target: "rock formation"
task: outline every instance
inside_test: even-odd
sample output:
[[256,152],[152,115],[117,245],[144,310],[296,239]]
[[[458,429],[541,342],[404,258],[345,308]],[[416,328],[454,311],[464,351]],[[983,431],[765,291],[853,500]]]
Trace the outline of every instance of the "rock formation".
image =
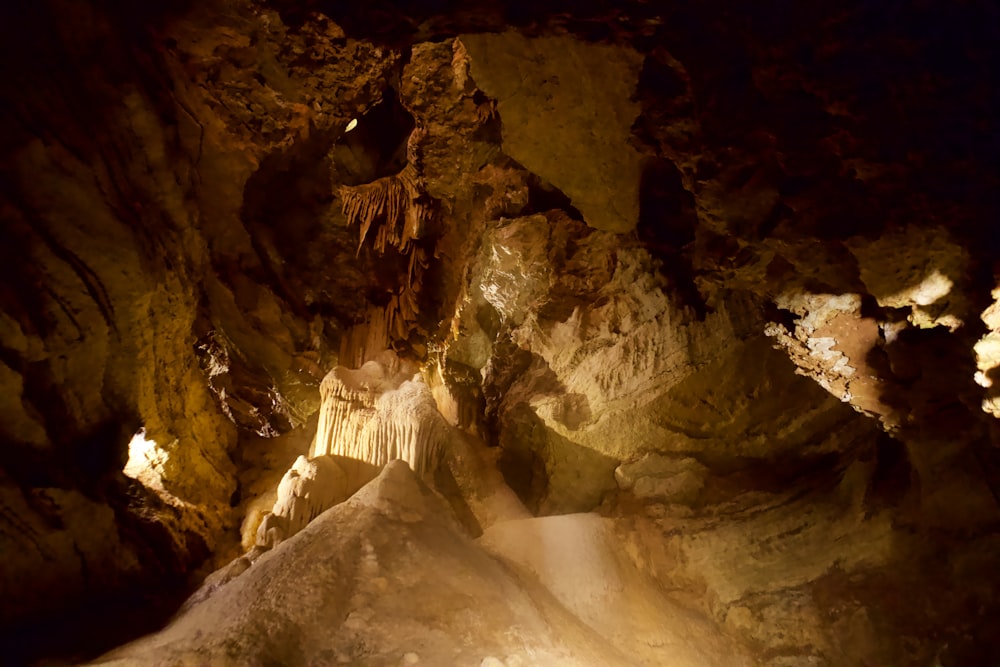
[[338,3],[321,0],[158,0],[142,3],[13,0],[0,7],[0,656],[13,665],[55,660],[108,663],[602,665],[990,665],[1000,660],[1000,539],[1000,315],[1000,252],[995,83],[1000,77],[1000,23],[989,3],[676,3],[624,2]]
[[[751,664],[738,647],[720,636],[707,618],[669,604],[653,587],[643,594],[643,577],[627,555],[617,550],[608,520],[582,515],[504,523],[502,532],[488,533],[480,546],[467,537],[438,498],[401,462],[394,462],[349,501],[324,514],[299,535],[260,558],[247,572],[176,618],[164,631],[126,646],[90,664],[100,665],[245,664],[332,664],[607,665],[662,664],[657,657],[668,650],[678,665]],[[550,540],[560,548],[558,555],[574,564],[545,563],[545,549]],[[635,652],[635,640],[649,644]],[[495,548],[503,561],[488,555]],[[610,629],[614,642],[601,636]]]
[[447,424],[438,412],[430,391],[413,364],[403,363],[390,352],[386,352],[380,361],[369,361],[356,370],[337,366],[324,380],[320,387],[322,400],[316,438],[309,455],[342,457],[381,467],[393,460],[403,460],[420,475],[428,474],[436,468],[447,445]]

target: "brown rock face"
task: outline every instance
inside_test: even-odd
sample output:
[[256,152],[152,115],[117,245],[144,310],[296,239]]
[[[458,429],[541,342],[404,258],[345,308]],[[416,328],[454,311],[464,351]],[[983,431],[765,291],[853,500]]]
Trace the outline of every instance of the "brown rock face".
[[346,3],[300,0],[12,2],[0,6],[0,614],[0,653],[14,665],[50,658],[88,660],[159,625],[197,588],[169,627],[100,659],[102,663],[606,665],[987,665],[999,661],[1000,398],[1000,253],[995,81],[1000,80],[1000,23],[985,3],[680,3]]
[[496,110],[504,122],[503,149],[506,154],[565,193],[591,227],[621,234],[633,230],[638,221],[641,155],[631,143],[631,127],[640,110],[633,96],[643,56],[628,47],[590,44],[567,36],[528,38],[514,31],[498,35],[466,35],[461,38],[471,61],[470,73],[486,94],[496,99]]

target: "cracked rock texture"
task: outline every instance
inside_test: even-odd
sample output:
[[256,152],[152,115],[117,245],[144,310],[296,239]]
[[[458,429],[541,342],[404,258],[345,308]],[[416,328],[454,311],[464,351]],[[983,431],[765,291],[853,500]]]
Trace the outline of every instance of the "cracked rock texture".
[[1000,252],[996,122],[1000,20],[990,3],[722,3],[578,2],[342,3],[325,0],[155,0],[143,3],[14,0],[0,5],[0,607],[0,652],[10,664],[88,660],[173,620],[167,628],[104,658],[122,664],[197,662],[284,664],[466,664],[915,665],[990,665],[1000,660],[1000,436],[998,400]]

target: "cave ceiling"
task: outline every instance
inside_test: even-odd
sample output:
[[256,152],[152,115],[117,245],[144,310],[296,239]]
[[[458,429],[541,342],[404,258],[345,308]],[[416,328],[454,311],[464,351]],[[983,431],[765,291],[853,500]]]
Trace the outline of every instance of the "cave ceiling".
[[[412,528],[415,544],[452,531],[473,536],[493,555],[536,567],[512,545],[542,519],[590,512],[606,523],[558,525],[591,545],[616,539],[639,566],[634,580],[689,592],[699,610],[736,639],[690,649],[691,664],[709,664],[730,650],[765,664],[968,664],[1000,650],[985,628],[1000,618],[995,571],[1000,483],[1000,232],[998,102],[1000,15],[990,3],[970,2],[429,2],[274,0],[17,2],[0,7],[0,538],[4,562],[3,647],[34,656],[44,624],[55,613],[69,654],[85,642],[69,628],[95,598],[122,614],[154,597],[169,609],[191,580],[243,553],[268,551],[336,503],[339,530],[360,530],[340,503],[394,458],[404,458],[434,489],[457,523]],[[366,453],[390,437],[395,448],[336,470],[307,459],[341,454],[348,439]],[[311,483],[327,489],[305,510],[271,504]],[[138,617],[100,649],[150,629],[161,619]],[[610,657],[628,649],[610,630]],[[416,493],[392,466],[383,474]],[[320,527],[295,543],[308,552]],[[368,500],[349,501],[368,522]]]

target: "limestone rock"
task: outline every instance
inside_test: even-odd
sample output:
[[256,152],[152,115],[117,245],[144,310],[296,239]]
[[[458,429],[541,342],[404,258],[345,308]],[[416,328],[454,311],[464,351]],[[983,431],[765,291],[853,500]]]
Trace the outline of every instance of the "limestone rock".
[[963,288],[968,279],[969,255],[941,229],[912,226],[889,233],[873,241],[855,239],[848,245],[858,259],[862,280],[881,306],[892,308],[910,308],[909,321],[919,327],[945,326],[953,331],[964,324],[969,314]]
[[355,371],[339,367],[330,372],[321,387],[323,402],[316,438],[310,456],[325,456],[345,457],[380,467],[395,459],[407,461],[419,475],[432,471],[442,455],[449,427],[438,412],[430,390],[411,364],[401,361],[392,352],[386,352],[381,361],[370,361]]
[[505,323],[513,327],[519,326],[532,309],[537,309],[549,293],[552,268],[548,259],[549,223],[543,214],[532,217],[501,221],[499,225],[490,229],[483,242],[485,256],[479,288],[485,300],[498,310]]
[[498,100],[497,110],[504,123],[503,148],[507,154],[564,192],[593,228],[618,233],[633,230],[638,220],[638,198],[642,159],[630,142],[631,127],[639,111],[632,99],[642,58],[630,48],[584,43],[568,37],[527,38],[511,30],[500,34],[467,34],[460,37],[468,52],[472,78],[489,95]]
[[[751,314],[752,302],[736,299],[700,320],[659,271],[650,255],[600,231],[576,237],[571,245],[561,245],[572,225],[557,219],[550,221],[548,260],[552,278],[539,282],[526,271],[505,273],[506,294],[536,293],[548,283],[548,294],[531,298],[532,308],[510,335],[516,351],[501,354],[524,355],[524,361],[510,366],[509,376],[498,370],[507,363],[498,352],[491,362],[496,370],[491,381],[505,388],[496,408],[502,468],[512,471],[507,479],[532,508],[545,513],[591,510],[616,491],[615,468],[648,452],[681,455],[697,452],[700,459],[724,467],[745,465],[747,459],[779,459],[849,450],[873,429],[832,398],[821,398],[822,391],[813,382],[795,376],[793,367],[766,343],[764,323]],[[535,246],[509,244],[507,266],[544,266]],[[782,406],[769,401],[773,395],[783,396]],[[519,302],[508,300],[500,304],[508,308]]]
[[1000,419],[1000,382],[997,377],[1000,366],[1000,287],[992,291],[994,303],[982,313],[981,318],[989,330],[975,345],[975,350],[978,370],[976,378],[978,383],[987,389],[987,397],[983,400],[982,409]]
[[[258,535],[258,544],[269,543],[273,548],[276,536],[279,541],[295,534],[326,509],[346,499],[349,494],[348,481],[345,473],[333,459],[327,456],[321,456],[310,459],[300,456],[282,479],[278,487],[276,500],[270,516],[279,517],[282,521],[278,524],[265,518]],[[270,530],[283,531],[283,535],[270,536]]]
[[748,665],[753,664],[743,649],[726,637],[709,619],[669,598],[653,585],[622,550],[612,521],[588,514],[572,514],[499,523],[490,528],[479,541],[485,548],[510,563],[520,572],[541,584],[569,611],[579,618],[597,635],[605,639],[638,665],[661,665],[665,658],[678,665]]
[[[996,170],[997,17],[990,2],[737,3],[574,3],[369,3],[242,0],[138,3],[0,2],[0,585],[0,656],[15,664],[60,655],[73,663],[152,626],[132,622],[150,610],[167,615],[200,564],[232,563],[209,579],[168,633],[197,639],[150,639],[134,662],[268,664],[663,664],[656,641],[696,661],[730,665],[734,654],[761,665],[974,665],[998,663],[1000,442],[994,378],[1000,174]],[[283,514],[272,514],[282,474],[306,451],[324,398],[321,446],[334,448],[349,491],[384,472],[383,481],[280,541],[334,499],[307,488],[324,475],[307,462],[284,484]],[[403,209],[343,205],[342,192],[420,202],[408,232],[374,219]],[[434,490],[428,493],[389,459],[405,456]],[[503,564],[468,539],[485,531]],[[247,553],[236,558],[239,515]],[[352,222],[371,225],[364,247]],[[376,358],[391,346],[405,363]]]
[[462,533],[441,501],[401,462],[393,462],[352,499],[328,511],[295,536],[260,557],[247,571],[174,619],[165,629],[96,660],[95,665],[161,665],[195,662],[252,664],[264,661],[292,664],[359,662],[374,665],[397,665],[411,652],[426,664],[479,664],[488,657],[504,656],[505,664],[628,665],[636,662],[593,635],[591,630],[538,586],[521,580]]
[[377,361],[370,361],[355,371],[338,366],[327,376],[322,386],[324,396],[316,436],[310,451],[314,461],[327,460],[344,471],[346,491],[350,493],[375,476],[380,468],[395,460],[405,461],[426,480],[436,485],[460,515],[466,528],[475,533],[498,520],[524,517],[526,511],[499,474],[488,462],[482,443],[448,423],[439,411],[433,392],[412,363],[401,360],[391,351],[385,351]]
[[615,477],[620,489],[631,491],[637,498],[661,500],[665,502],[686,505],[691,505],[697,501],[709,472],[707,468],[692,458],[675,459],[655,454],[647,454],[638,460],[620,465],[615,471]]
[[497,121],[490,113],[491,103],[480,98],[482,94],[470,78],[468,58],[463,43],[457,39],[438,42],[426,42],[416,45],[402,74],[401,91],[404,102],[419,122],[424,132],[421,142],[422,168],[430,194],[437,198],[453,200],[467,188],[469,178],[500,154],[499,142],[493,141],[488,128]]

